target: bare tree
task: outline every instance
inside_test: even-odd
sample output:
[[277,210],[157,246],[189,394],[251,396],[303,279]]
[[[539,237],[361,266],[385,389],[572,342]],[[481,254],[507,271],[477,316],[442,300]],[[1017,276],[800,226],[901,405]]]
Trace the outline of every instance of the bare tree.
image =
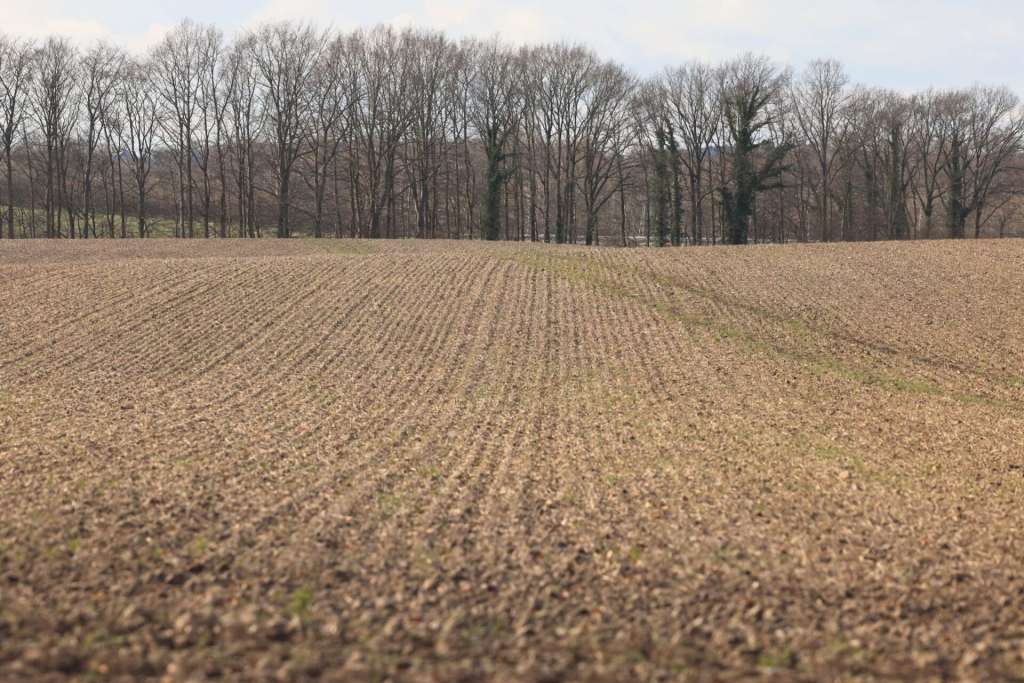
[[523,81],[531,102],[530,112],[534,120],[527,123],[535,128],[543,151],[543,174],[541,180],[544,198],[545,241],[550,241],[553,223],[555,242],[560,243],[568,241],[572,233],[576,179],[577,151],[582,130],[580,107],[590,69],[596,60],[582,47],[563,44],[541,46],[524,53]]
[[671,157],[674,153],[671,141],[671,121],[663,86],[658,80],[649,80],[640,88],[634,101],[632,110],[635,134],[642,151],[641,157],[645,175],[647,228],[648,244],[653,231],[657,247],[664,246],[670,243],[670,224],[673,200],[673,180],[671,172]]
[[909,133],[918,181],[911,186],[919,208],[924,217],[924,238],[932,237],[935,209],[945,193],[946,187],[943,180],[943,167],[946,161],[949,139],[946,134],[943,115],[945,95],[929,90],[914,97],[909,121],[910,129]]
[[149,235],[147,220],[147,194],[150,174],[152,169],[154,147],[160,122],[159,117],[160,111],[156,89],[150,78],[150,64],[128,60],[118,86],[118,99],[123,120],[124,142],[137,192],[137,231],[140,238]]
[[[913,142],[908,123],[911,103],[900,94],[879,89],[858,88],[850,96],[846,113],[848,128],[842,139],[843,153],[848,159],[847,188],[843,198],[843,238],[857,237],[872,239],[901,239],[907,236],[910,223],[910,195],[917,165],[911,150]],[[858,230],[854,230],[854,175],[859,176],[862,200],[862,219]]]
[[221,73],[224,56],[223,36],[219,30],[211,26],[200,28],[196,62],[199,69],[199,88],[197,96],[197,121],[199,137],[197,148],[193,155],[202,174],[203,227],[204,237],[209,237],[212,215],[213,181],[211,177],[211,164],[215,154],[219,175],[220,196],[219,205],[219,235],[225,238],[227,229],[226,198],[226,177],[224,163],[224,128],[227,99],[224,89],[225,83]]
[[946,98],[945,127],[949,140],[944,167],[949,186],[948,207],[951,237],[959,238],[965,237],[967,218],[974,215],[975,238],[979,236],[989,201],[1000,186],[1000,182],[1011,169],[1010,163],[1021,150],[1024,137],[1024,119],[1020,115],[1018,97],[1006,88],[976,88],[951,94]]
[[[552,196],[556,194],[557,212],[561,215],[561,187],[562,149],[556,101],[560,82],[560,63],[553,57],[551,48],[545,47],[523,49],[521,60],[523,66],[520,77],[523,83],[523,114],[528,117],[524,122],[531,147],[537,157],[536,147],[542,149],[543,161],[531,157],[531,161],[537,168],[534,173],[539,177],[543,196],[542,208],[544,225],[543,242],[550,242],[552,223]],[[556,239],[564,238],[559,234]]]
[[624,179],[621,166],[630,144],[628,129],[630,113],[630,102],[635,86],[634,78],[620,65],[611,62],[600,65],[594,72],[587,104],[587,110],[581,143],[583,171],[581,181],[586,216],[585,227],[585,242],[589,245],[599,241],[598,218],[600,211],[616,192]]
[[256,237],[259,231],[256,216],[255,183],[255,148],[265,122],[264,109],[257,93],[259,88],[257,75],[249,57],[253,48],[254,36],[250,35],[241,39],[227,55],[224,79],[230,130],[229,136],[234,160],[235,182],[237,197],[239,236]]
[[369,226],[369,238],[381,237],[382,219],[388,209],[388,221],[394,221],[394,196],[397,174],[396,166],[398,150],[412,121],[414,111],[410,104],[410,78],[412,51],[405,47],[410,38],[410,33],[399,35],[389,27],[379,27],[371,31],[353,36],[353,55],[355,60],[361,97],[353,110],[353,132],[364,157],[365,174],[363,183],[352,191],[361,193]]
[[84,166],[83,173],[83,216],[82,237],[88,237],[90,225],[95,236],[96,233],[95,214],[93,200],[95,156],[103,135],[104,122],[113,103],[115,86],[121,74],[124,55],[117,49],[105,44],[98,44],[82,57],[83,121]]
[[[3,146],[5,166],[7,204],[6,221],[8,238],[14,239],[14,230],[13,149],[25,120],[32,75],[32,62],[34,47],[32,43],[0,34],[0,142]],[[0,222],[0,237],[3,232],[3,226]]]
[[351,61],[348,54],[348,43],[344,37],[338,36],[331,40],[311,74],[309,89],[308,139],[309,153],[305,156],[309,172],[302,175],[313,195],[312,215],[314,226],[314,236],[318,238],[324,234],[323,228],[329,175],[335,165],[335,160],[347,134],[348,112],[357,100],[357,92],[354,88]]
[[36,124],[42,136],[46,152],[44,160],[45,189],[46,231],[48,237],[62,237],[60,211],[63,206],[68,209],[70,237],[74,236],[73,213],[66,190],[67,153],[71,135],[77,118],[78,98],[77,54],[75,48],[66,39],[50,38],[35,52],[36,77],[33,81],[32,110]]
[[547,219],[550,223],[552,188],[554,204],[555,241],[559,243],[576,240],[576,190],[578,183],[577,166],[581,141],[587,124],[587,97],[599,61],[593,52],[579,45],[554,44],[540,48],[533,56],[536,63],[533,87],[539,87],[540,93],[536,110],[545,148],[545,174],[544,179]]
[[838,150],[837,140],[842,134],[843,112],[847,99],[846,87],[848,78],[841,64],[834,60],[817,60],[810,63],[799,79],[794,82],[790,90],[794,106],[793,110],[803,136],[803,141],[811,150],[817,163],[818,184],[816,193],[820,240],[826,242],[832,240],[831,221],[831,202],[832,188],[837,168]]
[[219,196],[219,214],[218,218],[219,236],[224,239],[228,236],[227,163],[227,143],[229,138],[228,113],[237,85],[234,72],[230,65],[230,54],[227,50],[220,32],[209,27],[205,44],[206,52],[203,59],[204,73],[202,80],[202,99],[204,110],[204,122],[212,116],[214,131],[214,145],[217,157]]
[[303,143],[307,134],[306,108],[309,98],[308,88],[312,73],[327,43],[327,35],[309,26],[285,22],[265,26],[258,30],[251,44],[251,54],[259,77],[275,154],[276,195],[278,204],[277,237],[282,238],[291,236],[290,213],[291,176],[296,162],[303,152]]
[[477,150],[471,139],[470,131],[472,111],[474,73],[475,43],[471,41],[462,43],[451,55],[450,77],[445,80],[444,117],[446,135],[450,140],[451,148],[448,157],[448,194],[446,208],[455,219],[449,218],[449,234],[461,239],[465,235],[472,235],[479,206]]
[[161,127],[166,143],[174,150],[177,163],[177,179],[181,213],[177,223],[180,227],[179,236],[194,237],[194,194],[195,130],[199,95],[204,70],[201,60],[203,56],[203,29],[187,18],[168,33],[154,51],[150,62],[153,86],[159,95],[162,106]]
[[705,196],[703,181],[705,165],[722,116],[718,85],[718,77],[714,68],[700,62],[693,62],[683,66],[666,70],[664,77],[665,93],[674,125],[682,144],[682,162],[686,169],[689,181],[691,237],[695,245],[703,242],[703,200]]
[[878,112],[879,122],[878,130],[882,132],[883,138],[881,146],[882,175],[884,179],[883,200],[887,238],[892,239],[903,239],[908,237],[910,222],[911,187],[914,183],[916,166],[911,151],[912,140],[910,128],[907,123],[912,106],[908,99],[896,92],[883,92]]
[[[116,213],[120,215],[120,237],[127,238],[127,212],[124,185],[124,160],[126,146],[123,107],[117,84],[114,90],[111,105],[105,109],[101,126],[108,163],[106,170],[107,175],[105,186],[107,209],[107,224],[109,236],[114,238]],[[125,61],[122,60],[120,76],[124,75]]]
[[417,237],[433,236],[434,230],[433,215],[437,208],[432,185],[441,168],[444,152],[445,124],[444,98],[451,88],[446,82],[453,77],[451,68],[455,61],[456,46],[439,33],[421,33],[413,35],[411,47],[414,53],[411,65],[411,128],[414,150],[413,172],[414,198],[417,216]]

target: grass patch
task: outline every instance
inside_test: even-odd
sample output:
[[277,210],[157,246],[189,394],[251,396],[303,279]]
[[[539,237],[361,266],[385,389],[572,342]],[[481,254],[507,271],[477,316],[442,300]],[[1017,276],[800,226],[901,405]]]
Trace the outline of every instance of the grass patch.
[[402,496],[395,494],[386,494],[377,499],[377,504],[380,515],[385,518],[391,517],[400,509],[402,502]]
[[314,596],[312,590],[307,587],[303,586],[293,591],[289,597],[287,608],[289,613],[297,617],[301,618],[305,617],[312,605]]
[[777,650],[770,650],[763,652],[758,656],[757,665],[760,669],[770,672],[787,669],[791,669],[795,668],[798,662],[798,657],[796,653],[789,649],[781,649]]
[[[890,375],[876,370],[862,368],[814,351],[812,342],[824,333],[816,330],[803,320],[785,317],[764,307],[733,301],[705,288],[687,286],[652,273],[646,274],[669,291],[679,289],[692,295],[709,300],[721,306],[739,308],[761,319],[781,325],[799,341],[797,348],[787,348],[777,341],[771,341],[732,322],[695,313],[670,300],[649,299],[634,292],[589,265],[589,260],[567,254],[514,253],[509,257],[516,262],[541,271],[554,273],[572,282],[586,285],[608,295],[639,302],[661,315],[690,326],[703,327],[720,340],[738,343],[754,350],[809,366],[816,373],[834,374],[851,381],[909,395],[949,398],[961,403],[986,405],[996,407],[1021,407],[1019,402],[1002,400],[970,393],[947,391],[932,381]],[[1024,387],[1024,379],[1018,379],[1019,384]]]
[[205,537],[201,536],[194,540],[191,546],[192,554],[197,557],[204,555],[209,548],[209,541]]

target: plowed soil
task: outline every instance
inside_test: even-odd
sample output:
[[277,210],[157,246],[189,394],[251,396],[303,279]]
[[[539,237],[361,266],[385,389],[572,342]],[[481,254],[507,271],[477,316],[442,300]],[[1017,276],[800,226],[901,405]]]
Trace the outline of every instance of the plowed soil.
[[0,243],[0,680],[651,680],[994,680],[1024,675],[1024,241],[656,250],[586,249],[464,243],[295,242]]

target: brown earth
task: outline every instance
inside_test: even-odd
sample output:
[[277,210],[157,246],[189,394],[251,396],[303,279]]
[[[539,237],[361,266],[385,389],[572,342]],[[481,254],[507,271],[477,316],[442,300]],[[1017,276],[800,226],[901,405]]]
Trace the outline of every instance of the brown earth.
[[440,243],[296,242],[0,243],[0,680],[653,680],[1004,680],[1024,678],[1024,241],[644,250]]

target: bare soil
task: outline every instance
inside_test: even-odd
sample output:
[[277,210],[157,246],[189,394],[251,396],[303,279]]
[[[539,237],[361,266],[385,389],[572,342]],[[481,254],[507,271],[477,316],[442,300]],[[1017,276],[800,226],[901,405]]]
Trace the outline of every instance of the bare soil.
[[1024,241],[640,250],[444,243],[288,241],[0,243],[0,680],[608,680],[1023,680],[1024,666]]

